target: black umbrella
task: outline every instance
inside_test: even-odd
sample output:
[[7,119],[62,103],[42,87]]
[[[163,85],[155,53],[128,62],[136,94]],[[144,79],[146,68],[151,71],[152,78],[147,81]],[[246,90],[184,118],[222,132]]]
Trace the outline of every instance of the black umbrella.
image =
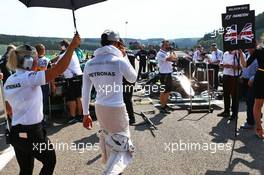
[[77,30],[75,15],[75,10],[76,10],[83,7],[98,3],[105,1],[107,0],[18,0],[27,6],[28,7],[42,7],[59,8],[68,9],[72,10],[73,17],[74,23],[75,32],[78,33]]

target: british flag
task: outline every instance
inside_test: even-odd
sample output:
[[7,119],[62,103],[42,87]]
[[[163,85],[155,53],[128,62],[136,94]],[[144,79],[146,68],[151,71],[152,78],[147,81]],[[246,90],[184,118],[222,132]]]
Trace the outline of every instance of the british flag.
[[239,35],[239,40],[245,40],[246,43],[252,43],[253,39],[254,39],[254,35],[252,31],[252,23],[247,23],[242,30]]
[[237,25],[234,24],[232,25],[226,29],[227,31],[225,35],[224,36],[224,41],[228,42],[229,40],[231,43],[232,44],[237,44],[238,42],[237,26]]

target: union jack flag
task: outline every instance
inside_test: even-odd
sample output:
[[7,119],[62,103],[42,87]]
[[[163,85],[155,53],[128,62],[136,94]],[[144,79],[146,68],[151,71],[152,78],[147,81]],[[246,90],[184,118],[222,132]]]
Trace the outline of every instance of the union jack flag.
[[228,42],[229,41],[230,41],[232,45],[236,45],[238,42],[237,26],[237,25],[234,24],[232,25],[226,29],[227,31],[225,35],[224,36],[224,41]]
[[254,35],[252,31],[252,23],[247,23],[242,30],[239,35],[239,39],[241,40],[245,40],[246,43],[252,43],[253,39],[254,39]]

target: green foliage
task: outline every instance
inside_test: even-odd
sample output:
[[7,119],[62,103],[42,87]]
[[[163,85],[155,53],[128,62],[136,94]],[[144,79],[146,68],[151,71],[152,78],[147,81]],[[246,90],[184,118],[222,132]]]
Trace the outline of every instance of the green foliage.
[[6,49],[6,45],[0,45],[0,55],[3,55],[5,53]]

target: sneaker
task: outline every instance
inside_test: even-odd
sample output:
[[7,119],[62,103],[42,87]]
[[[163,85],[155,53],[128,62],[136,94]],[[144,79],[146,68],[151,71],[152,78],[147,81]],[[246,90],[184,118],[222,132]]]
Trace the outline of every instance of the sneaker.
[[170,114],[170,113],[166,107],[161,107],[160,112],[164,114]]
[[251,125],[246,122],[245,121],[244,125],[243,125],[239,128],[244,129],[251,129],[249,130],[254,129],[254,125]]
[[224,112],[217,114],[217,116],[222,117],[230,117],[230,113],[229,112],[225,112],[224,110]]

